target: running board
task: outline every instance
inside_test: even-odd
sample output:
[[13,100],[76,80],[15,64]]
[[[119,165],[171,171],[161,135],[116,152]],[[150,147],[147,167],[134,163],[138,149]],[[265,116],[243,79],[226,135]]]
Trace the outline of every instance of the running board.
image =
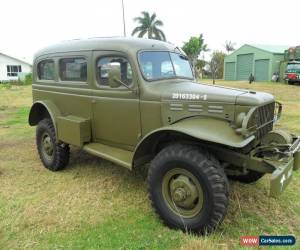
[[106,145],[98,143],[90,143],[83,146],[83,150],[91,154],[102,158],[122,166],[131,170],[132,168],[132,161],[134,152],[129,151],[122,149]]

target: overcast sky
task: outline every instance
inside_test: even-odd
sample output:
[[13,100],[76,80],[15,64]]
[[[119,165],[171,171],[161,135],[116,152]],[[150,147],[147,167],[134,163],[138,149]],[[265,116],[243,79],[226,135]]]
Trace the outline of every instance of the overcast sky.
[[[237,47],[247,43],[253,44],[300,45],[300,33],[296,18],[300,8],[300,0],[210,0],[206,1],[200,0],[124,0],[127,36],[131,35],[134,25],[133,18],[139,15],[141,11],[155,12],[164,23],[163,29],[168,41],[181,46],[191,36],[196,36],[203,32],[206,42],[211,50],[224,50],[223,44],[228,40],[235,42]],[[31,61],[34,53],[41,48],[60,41],[78,38],[109,36],[123,36],[121,0],[86,0],[82,1],[70,0],[18,0],[10,1],[0,0],[1,19],[0,52]]]

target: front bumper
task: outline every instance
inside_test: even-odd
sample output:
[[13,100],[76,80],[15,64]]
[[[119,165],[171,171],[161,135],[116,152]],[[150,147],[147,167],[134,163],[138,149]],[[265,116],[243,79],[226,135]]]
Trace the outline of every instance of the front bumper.
[[298,77],[294,78],[288,77],[287,76],[283,79],[286,81],[296,82],[300,82],[300,78]]
[[272,197],[276,197],[280,195],[285,189],[291,181],[294,164],[294,160],[292,157],[288,162],[279,166],[277,166],[276,170],[272,173],[270,185],[270,196]]
[[270,196],[275,197],[276,197],[282,193],[292,180],[293,170],[296,170],[300,168],[300,138],[296,138],[293,143],[288,149],[285,153],[288,157],[275,161],[269,160],[263,160],[267,163],[275,168],[275,171],[272,173],[270,185]]
[[275,197],[282,193],[291,181],[292,177],[293,171],[300,168],[300,137],[292,135],[291,144],[275,144],[272,140],[268,143],[257,147],[252,150],[247,154],[240,153],[233,150],[219,147],[213,145],[209,145],[210,150],[216,154],[220,161],[224,162],[226,174],[234,176],[235,175],[239,176],[240,175],[247,174],[247,170],[250,170],[271,175],[270,192],[270,196]]

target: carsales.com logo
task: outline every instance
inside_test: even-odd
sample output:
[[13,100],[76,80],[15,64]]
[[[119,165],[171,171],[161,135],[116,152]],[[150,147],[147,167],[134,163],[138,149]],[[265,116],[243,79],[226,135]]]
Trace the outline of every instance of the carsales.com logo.
[[290,246],[295,245],[296,241],[296,238],[293,236],[241,236],[240,241],[240,245],[243,246]]

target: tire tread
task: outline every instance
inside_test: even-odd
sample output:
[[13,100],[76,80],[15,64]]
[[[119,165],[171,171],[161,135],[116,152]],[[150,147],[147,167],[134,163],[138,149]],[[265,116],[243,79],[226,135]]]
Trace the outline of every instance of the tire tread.
[[[52,120],[49,118],[45,118],[39,122],[36,132],[36,143],[39,155],[40,158],[46,168],[52,171],[58,171],[63,169],[67,166],[69,162],[70,150],[69,145],[65,145],[63,146],[57,143],[56,142],[56,135],[54,126]],[[41,150],[39,139],[40,133],[41,133],[46,130],[47,130],[52,140],[55,141],[55,150],[53,162],[49,165],[43,158],[43,156]]]

